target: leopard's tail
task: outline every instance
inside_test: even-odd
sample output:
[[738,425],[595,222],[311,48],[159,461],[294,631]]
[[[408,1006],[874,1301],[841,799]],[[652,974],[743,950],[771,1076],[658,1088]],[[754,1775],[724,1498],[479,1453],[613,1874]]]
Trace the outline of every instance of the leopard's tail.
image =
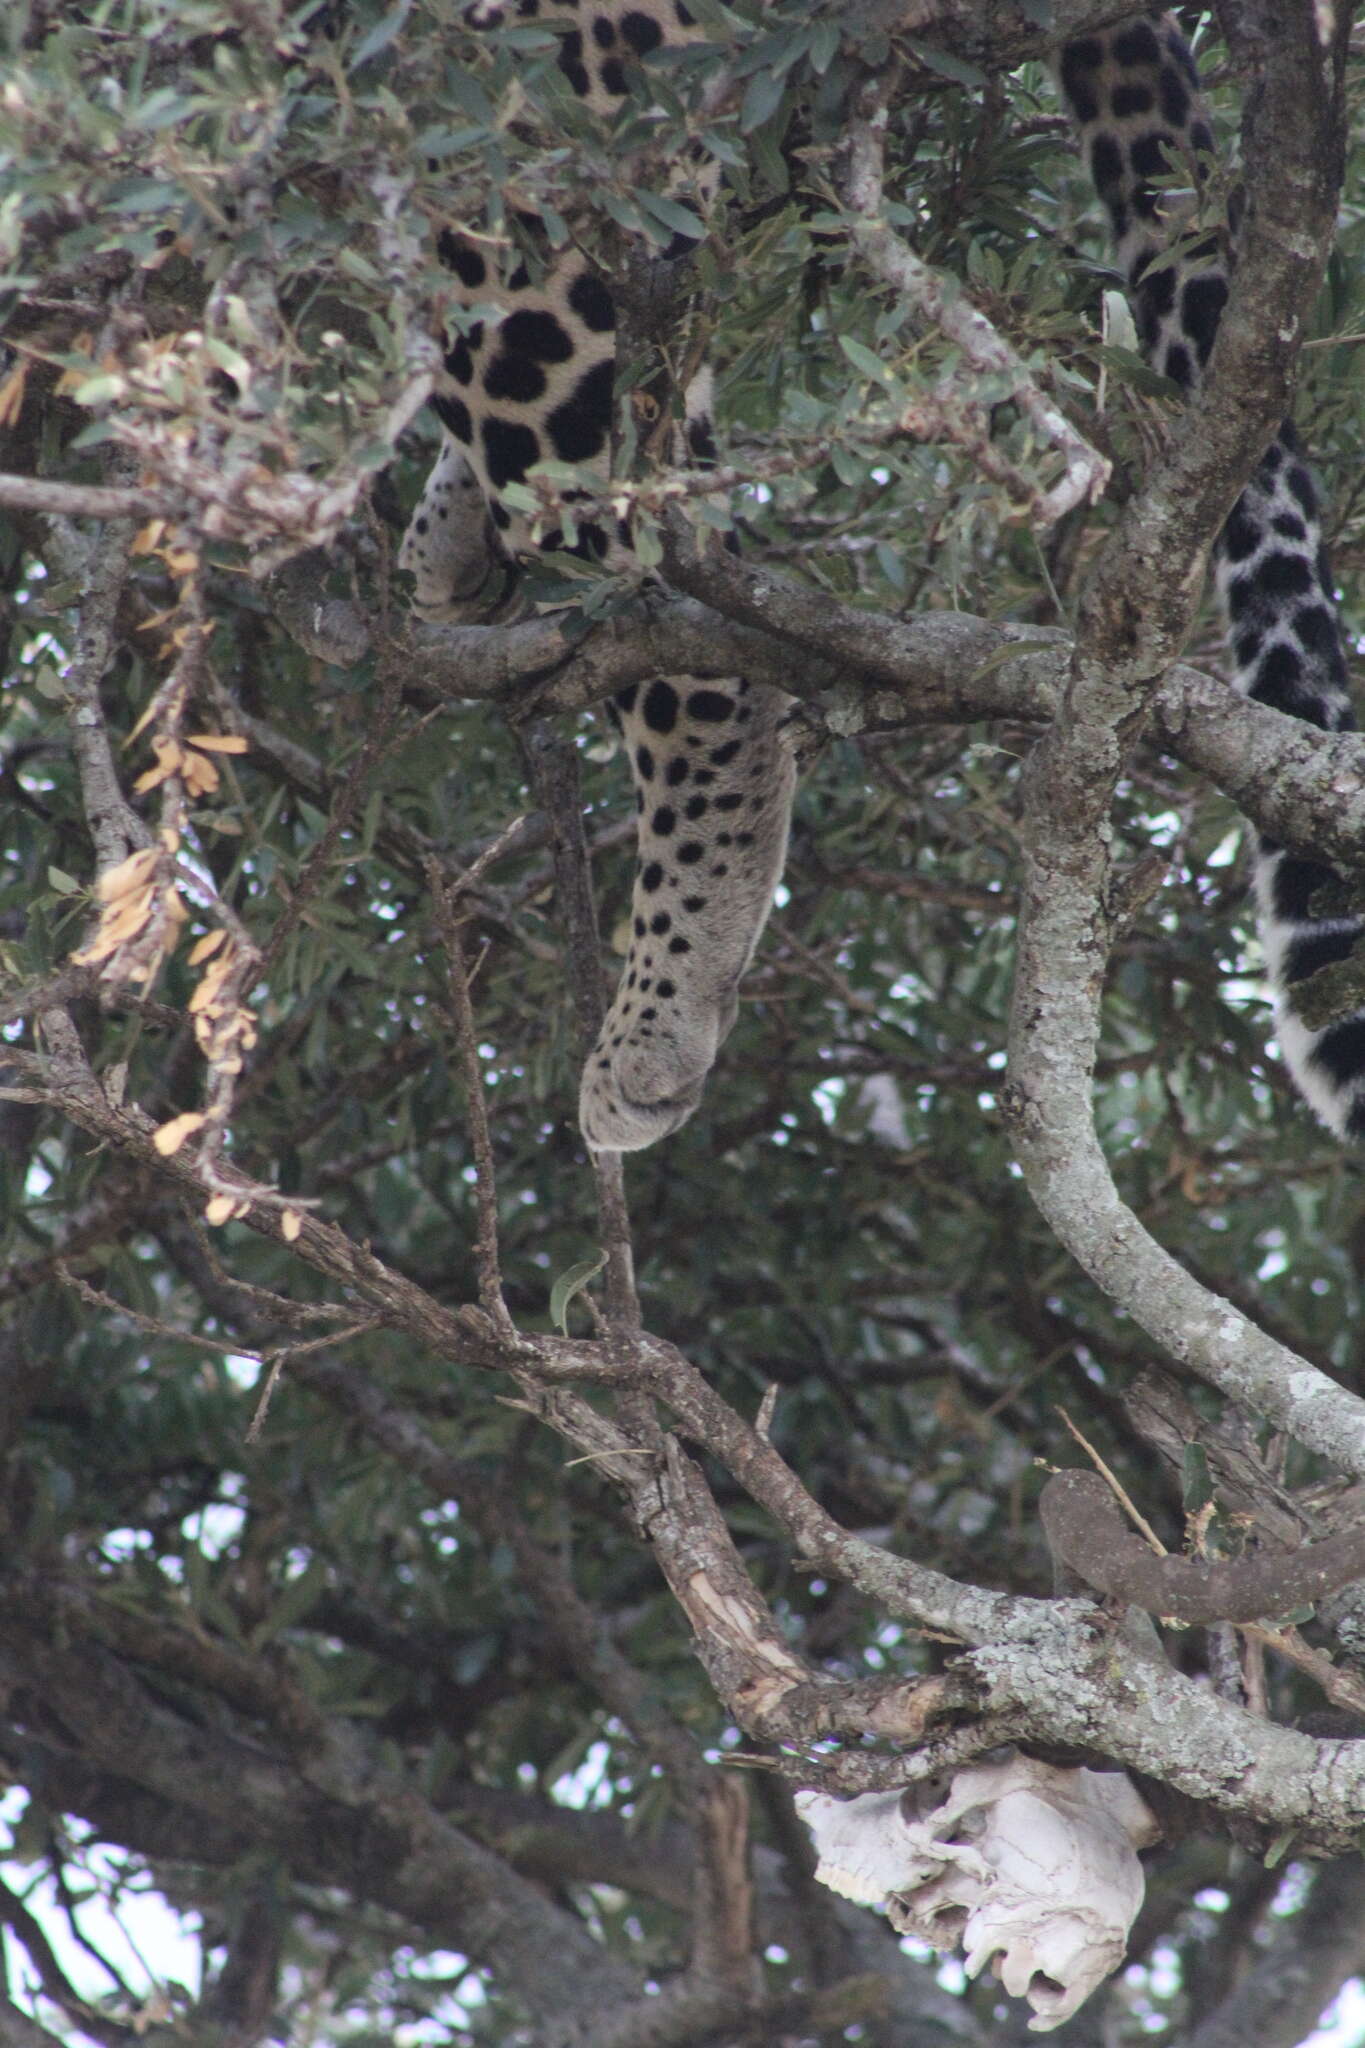
[[[1190,48],[1171,15],[1129,20],[1065,47],[1057,70],[1128,281],[1142,348],[1154,366],[1183,389],[1193,389],[1210,357],[1227,291],[1227,259],[1221,236],[1200,232],[1173,246],[1165,187],[1182,165],[1197,189],[1213,144]],[[1288,424],[1274,439],[1231,513],[1214,551],[1215,572],[1236,686],[1244,695],[1333,733],[1355,729],[1343,642],[1321,535],[1320,500]],[[1255,856],[1255,884],[1262,941],[1276,998],[1279,1040],[1287,1067],[1306,1100],[1333,1132],[1352,1138],[1365,1136],[1365,1008],[1309,1025],[1300,1008],[1309,978],[1347,956],[1365,929],[1365,919],[1333,904],[1345,891],[1330,864],[1295,853],[1260,835]]]

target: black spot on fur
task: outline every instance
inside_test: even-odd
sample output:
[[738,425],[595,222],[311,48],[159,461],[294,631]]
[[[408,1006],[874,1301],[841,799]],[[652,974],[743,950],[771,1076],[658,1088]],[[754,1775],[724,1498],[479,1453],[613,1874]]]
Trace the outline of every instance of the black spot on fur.
[[663,40],[663,33],[657,21],[646,14],[633,9],[623,17],[621,24],[621,35],[637,55],[642,57],[658,47]]
[[664,910],[652,916],[649,929],[656,935],[663,935],[669,931],[672,922],[670,914]]
[[592,36],[601,49],[609,49],[613,47],[616,39],[614,25],[607,16],[597,14],[592,25]]
[[1130,145],[1129,158],[1134,179],[1143,183],[1166,174],[1168,169],[1166,139],[1160,132],[1152,131],[1138,137]]
[[711,466],[717,461],[718,449],[712,425],[708,419],[699,418],[688,421],[686,428],[686,438],[689,451],[699,466]]
[[731,791],[718,797],[715,801],[717,810],[724,812],[732,811],[740,806],[744,800],[742,792],[735,792]]
[[468,408],[462,401],[452,396],[440,395],[433,400],[434,409],[444,425],[455,438],[468,446],[473,440],[473,424]]
[[1207,365],[1213,345],[1222,311],[1227,299],[1227,283],[1220,275],[1192,277],[1186,282],[1181,295],[1181,318],[1186,331],[1194,340],[1201,365]]
[[1103,61],[1103,49],[1095,39],[1083,39],[1069,44],[1063,52],[1060,71],[1062,87],[1078,121],[1087,124],[1099,114],[1099,104],[1094,85],[1095,74]]
[[1346,958],[1352,950],[1359,931],[1353,927],[1343,930],[1319,931],[1293,940],[1285,952],[1283,969],[1285,984],[1292,986],[1327,966]]
[[1267,651],[1248,692],[1253,699],[1288,711],[1296,708],[1294,701],[1299,696],[1302,677],[1302,663],[1298,653],[1286,645],[1276,644]]
[[705,908],[707,901],[706,897],[699,895],[685,897],[682,901],[682,909],[688,913],[695,914]]
[[654,732],[666,734],[672,731],[677,721],[679,706],[678,692],[671,685],[659,677],[651,683],[644,699],[643,714],[646,725]]
[[1313,579],[1311,567],[1302,555],[1278,551],[1265,556],[1253,573],[1260,588],[1269,595],[1276,598],[1305,594],[1311,587]]
[[700,841],[685,841],[678,848],[678,860],[683,865],[696,865],[705,855],[705,846]]
[[1336,620],[1326,606],[1315,605],[1302,608],[1295,612],[1293,620],[1294,629],[1305,648],[1316,657],[1324,660],[1340,653],[1340,638]]
[[663,977],[658,983],[657,994],[662,1001],[671,998],[676,994],[675,983]]
[[1246,512],[1244,499],[1239,499],[1223,528],[1219,544],[1221,550],[1228,561],[1234,564],[1242,562],[1255,552],[1261,537],[1261,525]]
[[711,763],[718,767],[727,765],[739,751],[742,743],[739,739],[733,739],[711,750],[708,756]]
[[483,389],[490,399],[528,403],[540,398],[545,392],[547,381],[545,373],[538,364],[524,356],[508,353],[504,349],[489,366],[483,378]]
[[708,808],[708,798],[699,795],[691,798],[685,806],[685,816],[690,821],[694,821],[704,815]]
[[1178,131],[1183,128],[1189,112],[1190,96],[1185,84],[1173,69],[1163,67],[1159,75],[1159,87],[1161,111],[1167,122]]
[[1172,343],[1166,350],[1162,368],[1164,374],[1173,382],[1183,389],[1188,389],[1193,381],[1193,366],[1187,349],[1181,343]]
[[687,699],[687,712],[692,717],[703,722],[722,722],[730,717],[734,707],[731,699],[722,692],[706,689],[699,689],[691,692]]
[[583,40],[581,32],[575,29],[563,38],[557,56],[557,64],[575,93],[581,97],[586,97],[590,89],[590,80],[582,61]]
[[473,379],[474,370],[472,353],[467,338],[461,335],[445,356],[445,367],[449,375],[462,385],[468,385]]
[[1151,112],[1155,103],[1153,91],[1144,83],[1118,84],[1113,90],[1111,97],[1111,111],[1116,120]]
[[1275,912],[1282,918],[1295,922],[1304,922],[1310,919],[1310,905],[1314,896],[1337,879],[1333,870],[1323,862],[1287,855],[1277,864],[1272,883]]
[[526,356],[538,362],[550,364],[564,362],[574,354],[574,342],[558,318],[552,313],[542,310],[522,309],[511,314],[502,324],[498,332],[503,351]]
[[629,715],[633,712],[640,688],[639,683],[633,683],[616,693],[613,703],[622,715]]
[[588,271],[575,280],[568,292],[568,305],[589,330],[598,333],[611,331],[614,327],[614,309],[610,294],[597,276]]
[[496,489],[510,481],[523,479],[528,469],[540,458],[540,448],[537,436],[530,427],[489,416],[483,422],[481,429],[490,484]]
[[1303,520],[1296,515],[1287,513],[1282,513],[1274,516],[1271,523],[1275,533],[1285,538],[1297,541],[1304,541],[1307,537],[1307,529]]
[[466,240],[447,229],[443,229],[438,238],[437,247],[440,260],[452,270],[467,288],[473,290],[485,283],[487,276],[487,264],[483,255]]
[[653,814],[651,821],[653,831],[660,836],[668,836],[674,831],[676,820],[674,811],[670,807],[660,806]]
[[691,951],[690,943],[685,937],[675,936],[669,941],[669,953],[676,955],[682,955]]
[[609,436],[614,366],[613,361],[605,360],[585,373],[578,381],[569,398],[551,412],[546,421],[546,427],[558,458],[570,462],[589,461],[602,450]]
[[669,763],[665,776],[666,783],[670,787],[676,788],[687,780],[689,773],[689,763],[685,757],[677,756]]
[[1119,145],[1107,134],[1099,134],[1092,139],[1090,147],[1090,164],[1092,177],[1101,197],[1122,188],[1123,181],[1123,162]]
[[637,770],[643,780],[652,780],[654,773],[654,760],[652,752],[647,746],[642,745],[637,749],[635,758]]
[[652,893],[659,888],[663,880],[663,870],[661,864],[657,862],[649,862],[641,872],[640,880],[642,888],[648,893]]
[[1317,510],[1317,494],[1310,474],[1303,466],[1296,464],[1289,470],[1287,480],[1290,491],[1306,515],[1313,518]]
[[618,57],[610,57],[601,65],[600,78],[603,89],[614,97],[623,97],[627,89],[625,68]]
[[1124,70],[1159,65],[1161,53],[1156,36],[1151,28],[1144,23],[1139,23],[1125,29],[1115,36],[1110,47],[1114,62]]

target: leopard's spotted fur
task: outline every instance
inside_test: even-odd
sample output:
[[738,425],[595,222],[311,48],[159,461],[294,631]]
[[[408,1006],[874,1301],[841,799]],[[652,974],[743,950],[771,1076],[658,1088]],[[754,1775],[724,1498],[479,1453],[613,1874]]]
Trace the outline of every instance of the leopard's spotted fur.
[[[674,676],[623,692],[616,705],[641,810],[631,945],[618,993],[584,1076],[579,1114],[590,1145],[633,1150],[677,1128],[698,1104],[706,1075],[735,1016],[737,984],[760,936],[784,856],[795,769],[781,728],[787,700],[770,688]],[[475,327],[447,353],[448,386],[436,401],[448,438],[403,548],[425,616],[455,617],[486,601],[501,565],[532,545],[529,529],[499,494],[540,460],[596,461],[610,448],[615,320],[609,291],[579,251],[555,259],[536,283],[513,252],[504,263],[469,234],[448,232],[441,246],[467,300],[505,309],[496,328]],[[1182,160],[1196,182],[1213,143],[1189,46],[1172,16],[1151,13],[1065,47],[1057,69],[1133,295],[1142,345],[1152,363],[1179,386],[1191,389],[1209,359],[1228,286],[1222,244],[1208,236],[1163,264],[1171,234],[1159,185]],[[1272,445],[1228,521],[1215,560],[1239,689],[1331,731],[1352,726],[1344,656],[1320,540],[1317,496],[1288,426]],[[1310,973],[1350,951],[1363,920],[1314,914],[1313,896],[1332,879],[1329,869],[1261,841],[1256,884],[1285,1057],[1304,1095],[1333,1130],[1365,1136],[1365,1012],[1312,1031],[1294,1014],[1293,989]],[[630,62],[695,31],[686,6],[655,0],[519,0],[518,13],[569,24],[558,62],[573,91],[598,114],[611,112],[628,88]],[[694,456],[710,444],[706,379],[687,394]],[[629,537],[580,520],[579,550],[607,557]],[[482,18],[500,14],[499,0],[484,0]],[[537,537],[540,547],[564,544],[556,532]]]
[[[1058,70],[1131,289],[1143,348],[1158,369],[1187,390],[1197,382],[1211,354],[1228,290],[1222,240],[1203,237],[1176,265],[1156,261],[1170,244],[1154,182],[1184,160],[1196,182],[1213,143],[1189,46],[1172,17],[1151,15],[1068,45]],[[1322,537],[1318,493],[1287,422],[1236,504],[1216,545],[1214,561],[1236,687],[1250,697],[1328,731],[1354,730],[1345,654]],[[1286,1063],[1304,1096],[1328,1126],[1342,1136],[1365,1137],[1365,1010],[1312,1030],[1295,1011],[1295,989],[1318,969],[1346,957],[1365,927],[1365,919],[1315,910],[1314,897],[1330,894],[1333,871],[1261,837],[1254,870],[1261,934],[1277,1002],[1279,1039]]]
[[[677,676],[622,691],[613,704],[638,795],[639,841],[628,954],[618,991],[584,1072],[579,1121],[591,1146],[618,1151],[644,1147],[677,1128],[698,1105],[707,1074],[736,1016],[738,984],[760,936],[784,862],[795,770],[782,724],[787,702],[780,693],[742,678],[702,680]],[[499,496],[541,459],[604,464],[611,439],[615,325],[611,295],[580,251],[560,256],[536,282],[513,250],[500,267],[496,252],[467,233],[447,232],[440,249],[468,304],[492,303],[506,309],[496,329],[477,322],[446,354],[447,387],[434,401],[448,436],[399,558],[415,577],[417,609],[433,620],[463,616],[497,586],[497,562],[532,545],[526,521]],[[627,92],[629,62],[693,30],[686,6],[644,6],[602,0],[578,16],[573,6],[521,0],[519,12],[574,24],[560,42],[559,65],[572,88],[596,114],[609,114]],[[702,371],[686,393],[687,450],[695,461],[711,452],[709,371]],[[623,535],[586,516],[577,521],[577,550],[604,559],[622,546]],[[541,548],[562,548],[566,536],[556,528],[537,537]]]

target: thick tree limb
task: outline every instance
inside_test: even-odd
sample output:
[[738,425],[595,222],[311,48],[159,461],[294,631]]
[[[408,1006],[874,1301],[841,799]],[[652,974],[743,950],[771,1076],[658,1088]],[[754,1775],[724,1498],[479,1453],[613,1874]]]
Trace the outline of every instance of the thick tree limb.
[[1159,1615],[1191,1622],[1246,1621],[1282,1615],[1321,1598],[1365,1574],[1365,1523],[1289,1552],[1260,1551],[1237,1559],[1203,1561],[1155,1554],[1126,1521],[1108,1485],[1096,1472],[1070,1471],[1052,1475],[1040,1499],[1040,1513],[1051,1550],[1089,1585]]
[[1242,252],[1206,382],[1192,405],[1190,428],[1127,510],[1086,595],[1071,679],[1059,715],[1029,764],[1023,835],[1026,861],[1010,1040],[1010,1082],[1001,1097],[1031,1194],[1064,1245],[1110,1296],[1175,1357],[1235,1399],[1268,1413],[1268,1401],[1294,1432],[1313,1430],[1319,1448],[1354,1471],[1365,1447],[1358,1416],[1324,1432],[1316,1387],[1264,1349],[1264,1336],[1234,1310],[1210,1296],[1145,1232],[1119,1196],[1096,1136],[1091,1097],[1100,997],[1111,934],[1109,813],[1114,787],[1162,667],[1179,651],[1202,574],[1203,558],[1236,492],[1272,435],[1285,403],[1294,347],[1330,244],[1341,143],[1340,50],[1334,79],[1326,71],[1311,6],[1302,0],[1268,22],[1264,93],[1252,102],[1246,136],[1250,204]]

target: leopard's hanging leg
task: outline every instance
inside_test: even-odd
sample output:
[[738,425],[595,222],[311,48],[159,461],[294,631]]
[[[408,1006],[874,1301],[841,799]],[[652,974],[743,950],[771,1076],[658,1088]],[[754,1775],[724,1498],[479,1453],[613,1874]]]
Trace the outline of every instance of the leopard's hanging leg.
[[582,1078],[579,1121],[590,1146],[610,1150],[640,1149],[678,1128],[697,1107],[707,1074],[737,1015],[738,985],[761,935],[784,862],[795,779],[794,757],[783,723],[790,702],[782,692],[741,679],[721,682],[676,677],[631,688],[616,701],[639,804],[639,860],[632,899],[632,935],[621,983]]

